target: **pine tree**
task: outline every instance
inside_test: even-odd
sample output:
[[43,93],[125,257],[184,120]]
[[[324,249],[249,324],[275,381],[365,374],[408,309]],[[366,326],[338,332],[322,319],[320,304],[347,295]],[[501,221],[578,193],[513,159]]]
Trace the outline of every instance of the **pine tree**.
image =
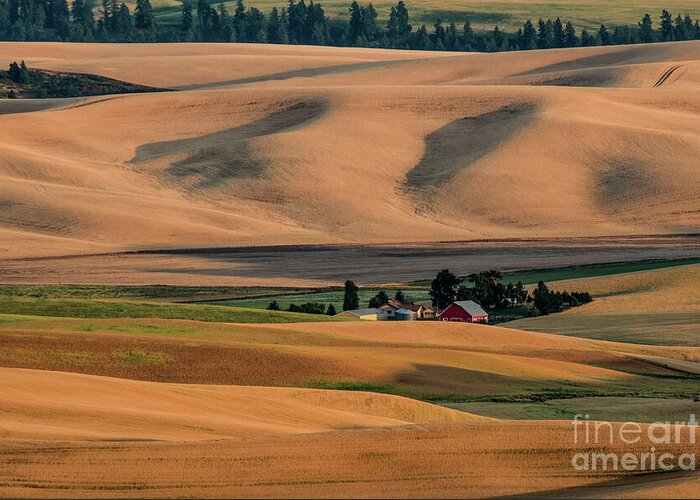
[[386,32],[387,36],[390,41],[393,47],[399,38],[398,16],[397,12],[396,7],[392,6],[390,10],[389,18],[387,23]]
[[469,20],[466,20],[463,29],[463,33],[462,44],[465,50],[469,51],[473,49],[474,43],[474,33]]
[[553,46],[559,48],[566,46],[566,34],[561,20],[558,16],[553,23],[553,34],[552,32],[553,40]]
[[639,24],[639,38],[642,43],[650,43],[654,42],[654,38],[653,23],[650,15],[647,13]]
[[306,10],[306,16],[304,22],[305,31],[304,36],[308,43],[315,45],[326,45],[328,32],[324,10],[320,4],[311,1]]
[[660,37],[661,41],[671,41],[673,36],[673,23],[671,13],[664,9],[662,12],[660,19],[661,19],[661,24],[659,30]]
[[522,36],[520,43],[520,48],[523,50],[531,50],[537,48],[537,33],[533,24],[531,20],[527,20],[525,24],[524,24]]
[[333,303],[329,304],[326,313],[326,315],[330,316],[334,316],[338,313],[337,312]]
[[134,23],[136,28],[143,31],[151,32],[155,30],[155,22],[150,1],[148,0],[136,0],[136,6],[134,16]]
[[236,41],[235,36],[235,32],[232,25],[232,21],[227,9],[223,1],[221,1],[217,7],[219,24],[219,39],[225,42],[232,42]]
[[8,78],[12,81],[19,84],[25,84],[30,82],[31,78],[28,70],[24,60],[22,60],[21,63],[13,62],[9,65]]
[[2,1],[0,4],[0,37],[5,38],[6,34],[11,28],[10,17],[10,1]]
[[687,39],[694,39],[695,37],[695,31],[694,27],[693,20],[689,14],[685,14],[684,18],[683,19],[683,24]]
[[552,20],[548,18],[546,22],[547,40],[548,47],[551,48],[555,47],[554,42],[554,24]]
[[245,15],[244,22],[244,38],[246,42],[255,43],[262,43],[265,39],[265,16],[260,10],[252,6]]
[[192,6],[190,2],[184,1],[182,4],[181,13],[180,30],[184,35],[184,39],[187,41],[194,41],[194,20]]
[[377,40],[378,29],[376,22],[378,14],[371,2],[367,6],[362,8],[362,26],[363,36],[367,42],[371,44]]
[[243,0],[237,0],[236,5],[233,16],[233,28],[235,33],[235,37],[237,41],[244,42],[248,41],[245,35],[246,11],[245,6]]
[[363,35],[364,31],[363,14],[363,10],[357,1],[353,1],[350,6],[349,11],[350,15],[349,28],[349,40],[352,45],[356,45],[358,41]]
[[445,48],[450,51],[458,51],[460,47],[459,46],[459,34],[455,23],[451,23],[446,30],[445,43]]
[[358,293],[359,289],[353,281],[347,280],[344,285],[344,294],[343,311],[359,309],[359,295]]
[[398,22],[398,30],[400,36],[405,37],[412,32],[412,27],[410,23],[410,16],[409,11],[405,4],[403,0],[401,0],[397,3],[396,10]]
[[500,30],[498,26],[495,26],[492,35],[493,42],[496,50],[503,50],[504,43],[506,43],[506,38]]
[[444,269],[439,272],[431,283],[431,288],[429,293],[432,298],[433,305],[439,309],[443,309],[450,305],[456,299],[457,291],[462,280],[456,276],[447,269]]
[[583,29],[581,33],[581,46],[584,47],[592,46],[596,45],[596,42],[595,37],[589,34],[589,32],[585,29]]
[[55,30],[59,38],[67,38],[70,32],[70,11],[66,0],[49,0],[44,3],[44,14],[45,12],[44,27],[46,28]]
[[[72,20],[75,25],[79,25],[82,29],[83,35],[86,39],[92,38],[90,37],[94,29],[94,25],[95,21],[92,6],[92,0],[74,0],[71,9],[71,14]],[[88,38],[88,34],[90,34],[89,38]]]
[[442,24],[442,20],[438,18],[434,25],[433,36],[435,45],[440,44],[444,51],[444,43],[446,32]]
[[578,38],[574,27],[570,20],[568,21],[565,28],[564,45],[566,47],[576,47],[578,44]]
[[689,39],[690,33],[686,31],[686,26],[684,20],[679,14],[675,19],[673,25],[673,39],[676,41],[684,41]]
[[115,33],[116,29],[115,25],[119,7],[117,0],[102,0],[102,15],[101,24],[105,31],[109,33]]
[[295,44],[302,44],[306,42],[304,38],[305,34],[305,29],[304,22],[306,14],[306,6],[304,0],[296,4],[294,0],[289,0],[289,6],[287,11],[288,25],[288,35],[290,43]]
[[129,40],[132,34],[132,21],[130,12],[128,7],[125,3],[121,3],[116,13],[114,23],[114,27],[115,33],[121,34],[124,40]]
[[433,49],[433,47],[429,36],[428,31],[425,25],[421,25],[421,26],[416,32],[413,41],[413,48],[417,50],[429,50]]
[[538,21],[537,36],[537,49],[545,49],[549,48],[549,38],[550,38],[546,23],[541,17]]
[[219,36],[220,26],[218,13],[210,5],[207,0],[199,0],[197,7],[197,26],[198,38],[204,41],[215,41]]
[[598,32],[598,37],[600,41],[600,44],[605,46],[610,45],[611,41],[611,40],[609,32],[604,24],[601,24],[601,25]]
[[284,43],[282,39],[283,20],[280,17],[278,9],[275,6],[271,11],[268,17],[267,32],[267,43],[278,44]]

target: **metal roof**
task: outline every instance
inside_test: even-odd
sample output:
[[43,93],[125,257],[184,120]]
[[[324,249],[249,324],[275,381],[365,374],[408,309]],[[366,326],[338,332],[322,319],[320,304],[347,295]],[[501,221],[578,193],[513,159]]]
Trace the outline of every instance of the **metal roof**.
[[367,308],[363,309],[359,309],[355,310],[343,311],[345,313],[350,313],[357,316],[364,316],[378,314],[382,314],[382,315],[386,314],[386,311],[376,308]]
[[453,303],[457,305],[464,309],[469,315],[473,317],[478,316],[488,316],[488,313],[477,303],[471,300],[465,301],[457,301]]

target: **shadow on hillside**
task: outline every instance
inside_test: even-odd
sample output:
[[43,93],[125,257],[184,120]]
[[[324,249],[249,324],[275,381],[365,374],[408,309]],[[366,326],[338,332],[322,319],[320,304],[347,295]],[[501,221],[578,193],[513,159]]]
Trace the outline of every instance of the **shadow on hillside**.
[[[536,380],[537,374],[533,371],[533,381],[486,372],[446,366],[429,364],[415,364],[410,371],[397,373],[391,383],[396,386],[402,388],[402,392],[417,393],[420,397],[433,399],[438,398],[462,397],[483,394],[502,394],[512,392],[518,392],[525,382],[532,385]],[[465,325],[465,335],[469,335],[469,327]],[[471,355],[465,351],[464,356]]]
[[186,158],[175,161],[165,171],[165,175],[193,191],[217,187],[232,179],[246,179],[259,177],[268,165],[265,161],[255,156],[250,147],[249,141],[259,137],[290,131],[317,119],[325,113],[329,104],[323,99],[315,99],[283,103],[278,110],[264,117],[241,126],[193,138],[153,143],[139,146],[134,157],[128,163],[138,164],[169,157],[187,155]]
[[424,157],[406,176],[406,186],[415,190],[427,190],[440,187],[470,165],[496,149],[528,124],[535,116],[535,105],[527,103],[518,103],[504,106],[497,110],[472,117],[466,117],[449,123],[427,136]]

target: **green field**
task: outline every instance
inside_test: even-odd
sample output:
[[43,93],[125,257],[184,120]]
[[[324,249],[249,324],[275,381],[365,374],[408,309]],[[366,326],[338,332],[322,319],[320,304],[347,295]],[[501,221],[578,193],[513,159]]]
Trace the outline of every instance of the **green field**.
[[184,319],[211,322],[242,323],[293,323],[315,321],[338,321],[342,319],[325,316],[262,310],[242,309],[234,307],[146,302],[82,299],[48,299],[0,297],[0,314],[82,318],[139,318]]
[[265,296],[300,292],[305,293],[308,289],[299,288],[249,287],[216,287],[194,286],[173,286],[159,285],[135,286],[70,285],[0,285],[0,297],[55,298],[87,298],[94,299],[101,298],[112,299],[155,299],[167,301],[205,300],[209,298],[226,297],[232,298]]
[[692,399],[681,399],[602,397],[551,400],[539,403],[535,402],[511,403],[478,402],[464,403],[450,403],[445,406],[467,412],[500,419],[535,420],[571,420],[576,415],[588,415],[590,420],[648,422],[687,421],[691,414],[700,414],[700,402]]
[[652,345],[665,345],[696,346],[700,345],[700,311],[667,312],[661,311],[657,313],[611,313],[591,314],[578,312],[572,313],[558,314],[518,320],[506,323],[502,326],[519,329],[603,340]]
[[[675,13],[688,13],[695,17],[700,15],[700,3],[694,0],[666,0],[662,1],[646,0],[532,0],[511,1],[507,0],[450,0],[410,0],[406,2],[411,15],[411,21],[415,28],[424,23],[431,27],[438,17],[445,23],[454,22],[462,25],[467,17],[475,27],[492,29],[495,24],[510,31],[515,31],[528,19],[536,20],[540,17],[553,19],[559,16],[565,20],[570,20],[579,28],[595,29],[602,23],[610,25],[635,25],[647,11],[657,22],[661,10],[665,8]],[[155,14],[162,23],[174,23],[178,21],[181,2],[175,0],[153,0]],[[321,0],[321,4],[330,16],[347,19],[350,0]],[[272,7],[282,8],[287,3],[279,0],[249,0],[245,5],[256,7],[267,13]],[[379,14],[379,19],[384,25],[391,7],[396,1],[379,0],[372,2]],[[224,2],[231,13],[235,7],[235,2]],[[130,7],[132,11],[135,3],[131,0]]]
[[[318,292],[313,292],[301,295],[282,294],[274,297],[259,298],[237,299],[228,301],[216,302],[216,304],[233,306],[247,308],[255,308],[262,309],[267,308],[272,300],[276,301],[282,309],[287,309],[291,303],[298,304],[309,302],[319,302],[327,305],[332,303],[337,311],[342,311],[344,293],[343,289]],[[430,299],[427,288],[408,288],[402,288],[408,300],[416,302],[429,301]],[[380,288],[364,288],[359,291],[360,303],[361,308],[367,307],[369,299],[379,292]],[[385,292],[392,298],[398,289],[384,288]]]
[[[527,285],[537,284],[540,280],[547,283],[564,280],[593,277],[605,276],[667,268],[700,263],[700,258],[688,258],[685,259],[611,263],[571,266],[547,269],[538,269],[504,272],[501,282],[506,283],[510,282],[515,283],[521,281]],[[428,281],[411,282],[412,286],[430,286]]]
[[695,258],[670,260],[612,263],[565,267],[561,268],[519,271],[504,273],[502,281],[516,283],[521,280],[524,284],[535,284],[540,280],[548,282],[582,278],[605,276],[667,268],[700,263],[700,259]]

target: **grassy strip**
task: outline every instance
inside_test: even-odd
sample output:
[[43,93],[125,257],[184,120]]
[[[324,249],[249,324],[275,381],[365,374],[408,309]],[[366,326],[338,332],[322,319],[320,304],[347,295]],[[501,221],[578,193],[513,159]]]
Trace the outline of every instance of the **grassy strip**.
[[153,285],[141,286],[113,286],[91,285],[0,285],[0,297],[57,298],[106,298],[180,300],[190,299],[195,300],[213,300],[219,297],[240,298],[245,298],[292,293],[305,292],[309,289],[299,288],[255,287],[214,287]]
[[696,391],[680,392],[672,390],[623,391],[611,390],[607,391],[572,388],[558,388],[556,389],[544,389],[538,392],[511,394],[500,394],[472,396],[458,396],[446,398],[425,398],[426,401],[439,404],[490,402],[495,403],[542,403],[553,400],[564,400],[582,398],[655,398],[700,400],[700,395]]
[[66,299],[42,299],[1,297],[0,302],[0,314],[10,314],[59,317],[84,318],[140,318],[185,319],[209,322],[252,323],[287,323],[336,321],[340,319],[326,316],[274,311],[245,309],[219,306],[119,301]]
[[[290,304],[298,304],[310,302],[316,302],[326,304],[333,304],[337,311],[342,311],[344,295],[344,290],[340,287],[339,289],[319,291],[313,289],[306,294],[297,293],[293,294],[285,293],[274,296],[270,295],[263,297],[240,299],[235,299],[227,301],[217,301],[216,304],[259,309],[265,309],[274,299],[282,309],[287,309]],[[431,300],[427,289],[399,288],[403,290],[408,300],[415,301],[420,301]],[[381,288],[361,288],[359,291],[360,307],[367,307],[369,300],[379,292]],[[382,288],[391,298],[395,293],[396,288]]]
[[649,345],[660,345],[697,346],[700,342],[700,332],[697,326],[700,321],[700,311],[689,311],[612,313],[584,313],[542,316],[504,323],[503,326],[510,328],[601,340]]
[[611,263],[580,266],[572,266],[560,268],[518,271],[504,273],[502,281],[515,283],[520,280],[525,284],[534,284],[541,280],[547,282],[559,281],[563,280],[614,275],[619,274],[667,268],[700,263],[700,258],[689,258],[672,260]]
[[[505,283],[522,281],[525,285],[531,285],[543,281],[547,283],[564,280],[594,277],[598,277],[668,268],[686,265],[700,264],[700,258],[686,258],[670,260],[651,260],[632,262],[622,262],[560,267],[556,268],[533,269],[503,272],[501,282]],[[410,286],[430,286],[430,281],[426,280],[410,282]]]

